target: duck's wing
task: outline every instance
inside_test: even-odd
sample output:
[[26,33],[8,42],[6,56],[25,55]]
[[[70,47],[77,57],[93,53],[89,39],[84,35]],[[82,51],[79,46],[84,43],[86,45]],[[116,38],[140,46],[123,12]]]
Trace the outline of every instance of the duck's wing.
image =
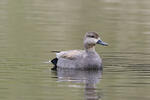
[[59,58],[70,59],[70,60],[75,59],[81,56],[82,56],[82,55],[84,51],[82,50],[71,50],[69,51],[63,51],[59,53],[56,53],[56,56],[59,60]]

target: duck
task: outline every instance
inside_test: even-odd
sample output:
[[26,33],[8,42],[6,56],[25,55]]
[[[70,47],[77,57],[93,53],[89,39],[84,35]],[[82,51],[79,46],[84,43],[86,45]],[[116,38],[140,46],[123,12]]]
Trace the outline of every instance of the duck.
[[54,66],[54,67],[50,69],[53,70],[57,70],[58,68],[61,69],[79,69],[83,70],[90,69],[102,69],[102,60],[98,53],[95,50],[95,46],[96,44],[100,44],[104,46],[108,46],[108,43],[102,41],[98,33],[96,32],[86,32],[86,33],[83,40],[84,48],[84,50],[75,50],[61,51],[56,53],[56,58],[52,59],[51,62]]

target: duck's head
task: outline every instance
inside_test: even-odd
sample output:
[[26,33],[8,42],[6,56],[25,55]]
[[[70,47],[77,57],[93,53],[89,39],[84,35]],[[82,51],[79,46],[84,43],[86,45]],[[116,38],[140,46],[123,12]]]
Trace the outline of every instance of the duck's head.
[[86,32],[84,39],[84,45],[85,49],[89,49],[93,48],[96,44],[100,44],[104,46],[105,46],[109,45],[107,43],[102,41],[99,36],[97,32]]

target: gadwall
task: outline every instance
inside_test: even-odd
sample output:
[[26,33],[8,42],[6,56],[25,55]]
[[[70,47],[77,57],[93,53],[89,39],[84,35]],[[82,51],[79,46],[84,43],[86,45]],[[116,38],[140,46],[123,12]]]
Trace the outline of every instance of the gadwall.
[[54,68],[53,66],[52,70],[57,70],[57,68],[61,68],[76,69],[102,69],[102,61],[100,57],[95,50],[95,46],[96,44],[100,44],[105,46],[109,45],[108,44],[102,41],[99,36],[97,32],[86,32],[85,36],[84,37],[84,50],[76,50],[62,51],[58,53],[56,53],[56,58],[50,61],[54,64]]

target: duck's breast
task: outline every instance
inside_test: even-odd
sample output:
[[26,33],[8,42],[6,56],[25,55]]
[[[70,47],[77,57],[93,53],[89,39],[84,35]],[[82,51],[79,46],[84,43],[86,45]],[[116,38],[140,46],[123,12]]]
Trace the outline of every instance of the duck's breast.
[[100,69],[102,66],[102,61],[100,57],[98,56],[100,55],[91,55],[87,56],[84,60],[84,67],[87,68],[96,69]]

